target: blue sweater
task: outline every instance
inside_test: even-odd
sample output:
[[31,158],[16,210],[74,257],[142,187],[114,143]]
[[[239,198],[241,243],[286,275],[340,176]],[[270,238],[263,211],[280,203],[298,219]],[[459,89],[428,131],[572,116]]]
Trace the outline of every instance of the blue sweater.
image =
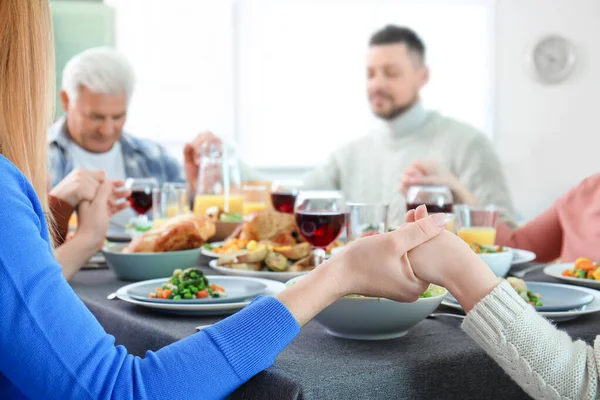
[[271,297],[260,298],[241,311],[213,326],[155,352],[148,352],[144,359],[130,355],[124,347],[114,345],[114,337],[107,334],[63,278],[60,267],[53,256],[43,212],[32,186],[12,163],[0,154],[0,398],[79,399],[199,398],[206,399],[223,398],[260,371],[272,365],[276,355],[299,333],[299,326],[287,309],[277,300]]

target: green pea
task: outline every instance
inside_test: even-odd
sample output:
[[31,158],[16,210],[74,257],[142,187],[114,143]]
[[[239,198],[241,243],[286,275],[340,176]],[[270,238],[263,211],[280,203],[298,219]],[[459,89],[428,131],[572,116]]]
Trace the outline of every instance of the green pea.
[[180,300],[183,298],[179,295],[175,295],[174,297],[173,295],[173,300]]
[[188,292],[189,293],[185,293],[183,297],[185,298],[183,299],[190,299],[192,298],[192,294]]

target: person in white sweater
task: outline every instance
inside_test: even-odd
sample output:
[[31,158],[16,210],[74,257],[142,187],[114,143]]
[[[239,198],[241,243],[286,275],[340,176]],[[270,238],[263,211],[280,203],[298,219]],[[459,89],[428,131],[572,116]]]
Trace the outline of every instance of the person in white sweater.
[[[391,204],[390,215],[390,225],[399,226],[404,218],[405,206],[404,195],[407,186],[421,184],[447,185],[452,191],[455,203],[476,204],[493,204],[500,208],[504,220],[510,223],[513,219],[513,207],[500,162],[487,137],[473,127],[424,108],[420,102],[420,90],[428,81],[429,71],[425,61],[425,46],[417,34],[407,28],[395,26],[387,26],[370,37],[367,65],[367,91],[372,112],[382,120],[381,126],[363,137],[347,144],[332,153],[325,162],[304,176],[304,187],[311,189],[335,189],[343,191],[348,201],[355,202]],[[207,133],[198,137],[194,143],[198,148],[204,141],[217,139],[212,135]]]
[[420,90],[428,82],[429,70],[425,61],[425,45],[415,32],[407,28],[390,25],[373,34],[370,40],[367,63],[367,91],[371,109],[384,122],[381,127],[333,152],[325,163],[308,174],[304,179],[306,186],[319,189],[342,189],[349,201],[372,203],[391,203],[390,224],[397,225],[405,214],[402,198],[398,199],[398,190],[405,195],[406,186],[422,184],[447,186],[452,190],[455,203],[476,204],[494,204],[500,208],[505,220],[513,221],[513,207],[499,160],[488,138],[473,127],[424,108],[420,102]]
[[[559,331],[520,297],[506,280],[501,283],[482,260],[458,237],[448,232],[444,232],[435,238],[409,252],[408,256],[416,277],[446,287],[457,299],[467,314],[462,326],[465,332],[483,348],[525,392],[536,399],[571,399],[583,400],[600,398],[598,387],[600,355],[600,336],[596,338],[593,349],[581,340],[574,341],[564,332]],[[428,215],[424,206],[408,212],[406,220],[411,223]]]

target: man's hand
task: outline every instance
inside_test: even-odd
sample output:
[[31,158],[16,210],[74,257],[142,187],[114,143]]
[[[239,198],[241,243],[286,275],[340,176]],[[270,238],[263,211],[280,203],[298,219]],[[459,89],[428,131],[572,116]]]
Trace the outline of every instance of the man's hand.
[[452,192],[455,198],[454,201],[466,204],[477,204],[477,200],[467,187],[449,170],[436,162],[432,161],[425,162],[421,161],[416,161],[409,165],[404,172],[402,177],[399,191],[406,196],[409,187],[417,185],[430,185],[447,186]]
[[79,169],[75,169],[61,181],[50,192],[50,194],[68,203],[75,208],[81,201],[92,201],[94,198],[100,184],[104,182],[105,178],[105,174],[103,170],[94,171]]
[[198,134],[192,142],[186,144],[184,148],[184,169],[190,188],[192,195],[196,192],[198,176],[198,170],[200,165],[201,151],[204,144],[213,144],[219,147],[222,143],[221,140],[212,133],[208,131]]

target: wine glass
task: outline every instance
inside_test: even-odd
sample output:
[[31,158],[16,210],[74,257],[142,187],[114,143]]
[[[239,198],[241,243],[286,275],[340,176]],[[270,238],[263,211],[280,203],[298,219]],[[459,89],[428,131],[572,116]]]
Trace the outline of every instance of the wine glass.
[[430,214],[437,213],[452,213],[453,209],[453,198],[452,193],[448,187],[444,186],[412,186],[408,188],[406,198],[407,208],[408,210],[415,209],[421,205],[426,205],[427,209]]
[[299,191],[302,187],[302,181],[296,180],[274,180],[271,186],[271,201],[274,209],[279,212],[293,214],[295,202]]
[[342,191],[300,191],[297,196],[294,209],[296,224],[301,235],[313,246],[316,265],[320,264],[326,255],[325,248],[336,240],[340,235],[345,224],[346,212],[346,203]]
[[130,191],[129,202],[134,211],[139,215],[145,215],[152,208],[153,200],[153,189],[158,187],[158,181],[154,178],[128,178],[125,183],[125,188]]

